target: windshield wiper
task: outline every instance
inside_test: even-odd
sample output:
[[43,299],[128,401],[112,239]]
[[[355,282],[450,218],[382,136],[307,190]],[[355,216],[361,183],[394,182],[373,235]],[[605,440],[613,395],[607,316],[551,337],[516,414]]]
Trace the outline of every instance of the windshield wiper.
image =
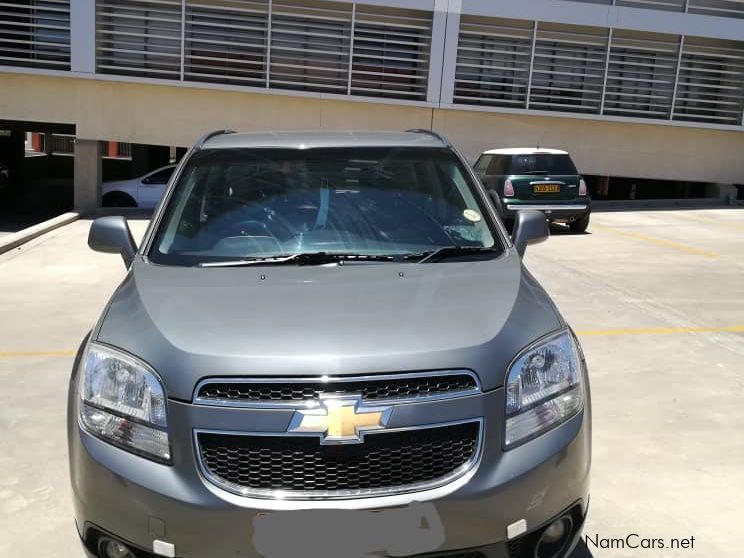
[[237,260],[208,262],[202,262],[197,265],[200,267],[238,267],[256,265],[281,265],[285,264],[308,265],[318,265],[337,262],[341,264],[346,261],[393,261],[397,258],[391,255],[360,254],[354,253],[310,252],[277,256],[246,258]]
[[528,175],[535,174],[549,174],[549,171],[545,170],[529,170],[521,173],[520,174]]
[[411,259],[420,257],[416,263],[425,263],[431,261],[440,260],[451,257],[456,257],[473,254],[481,254],[496,253],[497,249],[478,246],[463,246],[454,245],[450,246],[445,246],[432,251],[423,252],[419,254],[411,254],[406,257]]

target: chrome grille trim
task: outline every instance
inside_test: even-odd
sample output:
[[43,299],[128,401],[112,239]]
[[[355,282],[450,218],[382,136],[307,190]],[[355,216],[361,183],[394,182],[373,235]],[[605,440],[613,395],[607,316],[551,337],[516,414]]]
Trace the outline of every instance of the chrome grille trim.
[[474,472],[481,460],[484,430],[482,417],[478,417],[456,421],[407,427],[386,429],[370,435],[383,436],[388,433],[400,432],[469,424],[478,424],[476,445],[471,457],[468,461],[446,475],[430,481],[388,488],[362,489],[356,490],[312,491],[253,489],[233,483],[211,473],[203,457],[199,441],[199,434],[211,434],[241,436],[299,437],[295,433],[283,432],[253,432],[193,429],[194,450],[199,472],[203,480],[231,494],[244,498],[253,498],[261,500],[292,501],[343,500],[385,497],[424,492],[444,488],[455,483],[469,473]]
[[[199,396],[203,388],[211,384],[285,384],[320,383],[337,384],[365,382],[376,382],[388,380],[403,380],[415,378],[438,377],[464,375],[468,376],[473,380],[474,386],[468,389],[462,389],[428,395],[422,395],[410,397],[391,397],[370,399],[369,401],[394,404],[443,400],[468,396],[482,393],[481,384],[476,374],[469,370],[439,370],[433,371],[387,374],[374,374],[351,376],[273,377],[212,377],[203,379],[196,385],[192,399],[194,404],[212,406],[250,408],[294,409],[313,405],[313,401],[300,399],[280,401],[247,401],[224,399],[205,398]],[[354,394],[350,392],[344,396],[350,396]],[[330,396],[335,393],[329,392]]]

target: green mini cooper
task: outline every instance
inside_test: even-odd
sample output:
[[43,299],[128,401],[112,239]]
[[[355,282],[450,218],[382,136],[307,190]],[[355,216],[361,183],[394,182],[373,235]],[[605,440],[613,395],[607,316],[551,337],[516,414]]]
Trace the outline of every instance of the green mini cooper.
[[517,211],[521,209],[536,209],[542,211],[551,222],[567,223],[573,232],[584,232],[590,223],[591,201],[587,193],[586,184],[566,151],[539,148],[515,148],[490,150],[483,153],[475,164],[475,169],[497,205],[498,210],[507,227],[511,227]]

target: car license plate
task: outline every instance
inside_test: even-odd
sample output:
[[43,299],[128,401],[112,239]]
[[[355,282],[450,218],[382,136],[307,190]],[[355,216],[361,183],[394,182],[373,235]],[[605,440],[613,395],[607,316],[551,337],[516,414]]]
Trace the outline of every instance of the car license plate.
[[533,193],[556,193],[560,192],[560,184],[533,184]]

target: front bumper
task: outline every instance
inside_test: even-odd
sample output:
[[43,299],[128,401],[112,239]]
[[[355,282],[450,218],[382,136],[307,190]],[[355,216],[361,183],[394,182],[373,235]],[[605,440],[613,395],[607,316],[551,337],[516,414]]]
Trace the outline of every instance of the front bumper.
[[[154,540],[174,544],[176,556],[213,558],[254,557],[283,558],[293,556],[340,558],[370,555],[408,556],[431,553],[457,556],[458,550],[478,548],[484,557],[508,557],[507,526],[524,519],[529,534],[578,503],[582,522],[587,505],[591,447],[588,400],[584,411],[553,430],[508,452],[502,451],[503,389],[435,404],[438,418],[442,422],[480,416],[484,421],[484,435],[481,457],[466,482],[427,493],[363,499],[307,502],[249,499],[226,493],[200,476],[191,430],[212,427],[217,423],[245,424],[251,410],[208,408],[170,400],[169,420],[176,433],[172,435],[173,466],[160,465],[114,447],[80,430],[76,411],[70,412],[70,463],[76,522],[85,541],[97,532],[108,533],[136,548],[152,553]],[[393,419],[401,422],[418,420],[428,402],[397,406]]]
[[[576,504],[531,533],[505,542],[501,542],[479,547],[450,551],[421,554],[407,558],[531,558],[535,554],[534,549],[545,527],[560,517],[570,517],[574,518],[575,523],[558,556],[563,557],[570,556],[578,544],[582,534],[588,507],[581,502]],[[98,558],[96,542],[106,537],[116,539],[125,543],[136,558],[157,558],[161,554],[154,554],[127,541],[123,541],[114,535],[103,531],[92,525],[87,525],[80,535],[84,553],[89,558]],[[305,546],[298,544],[285,554],[275,553],[267,556],[294,558],[298,556],[308,556],[322,558],[353,558],[362,554],[354,552],[328,552],[324,549],[319,550],[324,554],[312,550],[308,551]]]

